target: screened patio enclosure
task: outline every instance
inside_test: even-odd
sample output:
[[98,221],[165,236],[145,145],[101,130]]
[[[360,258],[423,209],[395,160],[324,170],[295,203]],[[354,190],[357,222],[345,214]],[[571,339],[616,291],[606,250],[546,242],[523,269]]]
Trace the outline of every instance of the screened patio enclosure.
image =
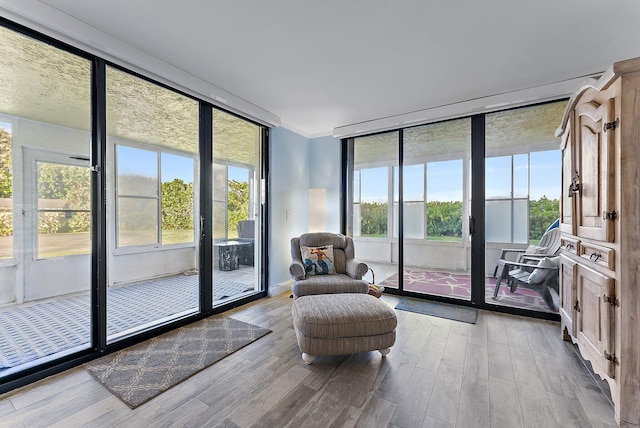
[[[3,355],[18,356],[9,363],[0,359],[0,373],[28,361],[87,349],[92,346],[92,295],[102,277],[106,288],[106,339],[109,344],[168,323],[261,291],[260,266],[262,207],[261,173],[262,127],[211,106],[118,67],[95,62],[86,54],[65,50],[0,25],[0,279],[0,349]],[[65,325],[78,325],[72,332],[62,328],[49,330],[44,341],[58,343],[49,354],[37,350],[39,338],[19,336],[23,332],[42,330],[58,306]],[[233,243],[243,248],[230,267],[219,262]],[[209,287],[210,303],[203,305],[202,283]],[[96,257],[96,244],[106,247],[104,259]],[[208,242],[212,249],[203,252],[201,242]],[[204,140],[208,157],[201,155]],[[245,237],[237,234],[242,222]],[[104,134],[93,128],[104,126]],[[211,260],[201,260],[205,253]]]

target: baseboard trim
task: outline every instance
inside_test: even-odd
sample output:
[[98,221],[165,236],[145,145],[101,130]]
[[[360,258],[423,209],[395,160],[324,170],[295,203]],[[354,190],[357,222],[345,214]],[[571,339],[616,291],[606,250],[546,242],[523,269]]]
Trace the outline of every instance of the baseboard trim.
[[291,292],[291,288],[293,283],[292,279],[287,281],[283,282],[269,288],[268,295],[269,297],[273,297],[284,293]]

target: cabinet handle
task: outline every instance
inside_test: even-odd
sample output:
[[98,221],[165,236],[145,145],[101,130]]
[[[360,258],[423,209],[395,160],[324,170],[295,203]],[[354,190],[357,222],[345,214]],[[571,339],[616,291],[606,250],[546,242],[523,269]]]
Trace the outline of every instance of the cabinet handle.
[[589,258],[593,261],[596,262],[601,258],[601,254],[595,252],[591,254]]
[[577,311],[578,312],[580,312],[579,302],[580,301],[576,300],[575,305],[574,304],[573,309]]
[[572,250],[574,247],[572,243],[567,243],[565,248],[568,250]]

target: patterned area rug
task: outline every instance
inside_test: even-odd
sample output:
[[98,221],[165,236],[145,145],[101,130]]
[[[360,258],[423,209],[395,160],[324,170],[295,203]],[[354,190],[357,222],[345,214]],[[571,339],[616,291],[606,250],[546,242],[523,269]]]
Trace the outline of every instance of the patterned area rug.
[[[89,343],[91,329],[89,295],[81,295],[0,312],[0,370],[11,367]],[[198,307],[198,275],[180,275],[122,287],[108,289],[107,300],[108,310],[107,331],[110,336]],[[219,300],[252,290],[252,286],[226,280],[216,279],[214,283],[214,300]]]
[[[470,274],[457,274],[442,272],[434,272],[419,270],[405,270],[403,280],[404,290],[463,299],[469,301],[471,297],[470,288]],[[508,287],[502,284],[496,300],[493,300],[496,279],[487,277],[485,287],[486,292],[485,297],[486,302],[501,305],[545,312],[551,311],[540,295],[535,291],[519,286],[515,293],[511,293]],[[394,274],[379,284],[391,288],[398,288],[398,275]]]
[[84,365],[87,371],[98,381],[126,404],[133,409],[184,380],[270,332],[269,330],[227,317],[210,317],[93,361]]

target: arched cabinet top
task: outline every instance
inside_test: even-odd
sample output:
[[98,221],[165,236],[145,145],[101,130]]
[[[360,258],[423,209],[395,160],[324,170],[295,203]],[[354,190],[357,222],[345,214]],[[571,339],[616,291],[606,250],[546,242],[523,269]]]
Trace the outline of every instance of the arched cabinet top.
[[560,125],[555,132],[555,137],[560,137],[566,132],[569,119],[571,113],[574,109],[579,99],[584,92],[590,89],[594,89],[597,91],[606,90],[612,82],[618,77],[623,74],[640,71],[640,57],[614,63],[599,79],[587,79],[581,83],[579,87],[572,95],[569,100]]

